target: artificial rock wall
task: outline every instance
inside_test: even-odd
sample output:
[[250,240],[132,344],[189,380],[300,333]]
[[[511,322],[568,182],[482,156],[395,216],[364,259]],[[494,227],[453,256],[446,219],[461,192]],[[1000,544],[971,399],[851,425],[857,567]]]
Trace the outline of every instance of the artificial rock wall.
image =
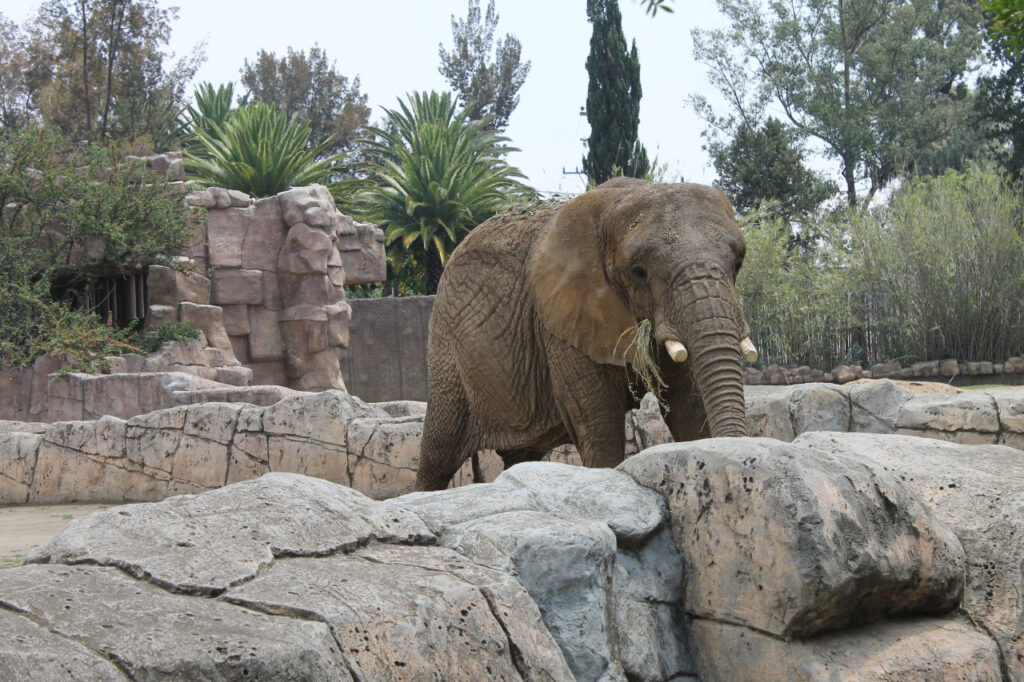
[[338,211],[326,187],[315,185],[287,190],[273,197],[256,200],[240,192],[213,188],[187,194],[186,203],[207,208],[208,219],[201,236],[182,253],[195,268],[191,273],[156,267],[150,269],[148,327],[176,319],[192,321],[203,330],[210,344],[232,355],[253,371],[253,383],[282,385],[302,390],[344,388],[338,353],[348,344],[350,311],[342,286],[380,281],[386,277],[382,232],[370,224],[358,223]]

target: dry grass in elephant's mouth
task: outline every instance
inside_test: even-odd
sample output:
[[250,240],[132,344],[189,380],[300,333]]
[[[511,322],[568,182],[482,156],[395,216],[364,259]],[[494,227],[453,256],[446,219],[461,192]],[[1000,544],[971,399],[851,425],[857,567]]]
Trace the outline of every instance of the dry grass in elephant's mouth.
[[[639,399],[645,391],[655,395],[663,409],[667,412],[668,406],[662,398],[661,393],[666,386],[657,364],[655,340],[653,336],[652,322],[648,319],[643,319],[637,325],[632,341],[626,346],[625,353],[627,358],[632,356],[632,360],[628,363],[628,368],[632,370],[644,390],[639,396],[632,376],[627,372],[627,378],[630,391],[634,398]],[[620,341],[628,334],[634,330],[626,330],[620,337]]]

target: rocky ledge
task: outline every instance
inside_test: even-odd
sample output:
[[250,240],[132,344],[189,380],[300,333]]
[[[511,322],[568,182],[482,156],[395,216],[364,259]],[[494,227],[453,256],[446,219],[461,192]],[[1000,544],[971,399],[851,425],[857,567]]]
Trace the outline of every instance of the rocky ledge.
[[274,473],[205,493],[110,509],[75,522],[19,567],[0,572],[0,679],[210,679],[681,680],[685,679],[1014,680],[1024,677],[1024,608],[1022,604],[1024,482],[1006,472],[1020,469],[1024,452],[1003,446],[970,446],[904,436],[814,433],[789,443],[759,438],[713,440],[648,448],[615,470],[590,470],[557,463],[518,464],[490,483],[376,501],[343,486],[301,475]]
[[[236,402],[196,402],[122,419],[108,415],[95,420],[44,424],[0,421],[0,504],[25,503],[156,501],[175,494],[202,492],[272,472],[302,473],[350,486],[377,500],[407,493],[414,487],[425,404],[416,402],[366,403],[342,391],[253,395],[253,391],[274,387],[243,387],[238,395],[200,393],[203,400],[268,400],[267,406]],[[843,385],[809,384],[787,387],[746,387],[750,434],[791,441],[802,433],[821,431],[906,434],[970,444],[1004,444],[1024,450],[1024,388],[1009,388],[922,394],[912,392],[913,385],[885,380]],[[640,409],[628,413],[624,423],[627,456],[672,440],[652,396],[646,396]],[[495,453],[484,453],[481,460],[488,481],[503,468]],[[549,460],[578,464],[579,458],[570,446],[549,453]],[[473,480],[468,464],[456,475],[456,485]]]

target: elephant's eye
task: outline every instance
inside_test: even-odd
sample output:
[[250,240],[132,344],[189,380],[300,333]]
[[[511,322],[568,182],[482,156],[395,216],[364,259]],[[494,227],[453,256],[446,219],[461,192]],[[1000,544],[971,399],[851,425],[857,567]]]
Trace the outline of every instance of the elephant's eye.
[[639,265],[635,265],[632,269],[632,274],[637,278],[641,280],[646,279],[647,275],[646,271],[644,267]]

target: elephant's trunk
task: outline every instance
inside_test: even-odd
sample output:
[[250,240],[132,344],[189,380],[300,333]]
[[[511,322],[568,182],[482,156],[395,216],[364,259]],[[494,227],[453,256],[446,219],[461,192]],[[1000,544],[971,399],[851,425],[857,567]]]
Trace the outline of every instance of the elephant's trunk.
[[[740,335],[744,325],[733,289],[721,277],[701,278],[687,280],[680,288],[676,302],[686,302],[675,310],[681,319],[669,319],[666,325],[659,325],[658,340],[679,339],[685,343],[688,358],[708,419],[708,426],[712,437],[732,437],[748,435],[741,365],[742,352]],[[676,336],[673,329],[686,330],[682,336]]]

